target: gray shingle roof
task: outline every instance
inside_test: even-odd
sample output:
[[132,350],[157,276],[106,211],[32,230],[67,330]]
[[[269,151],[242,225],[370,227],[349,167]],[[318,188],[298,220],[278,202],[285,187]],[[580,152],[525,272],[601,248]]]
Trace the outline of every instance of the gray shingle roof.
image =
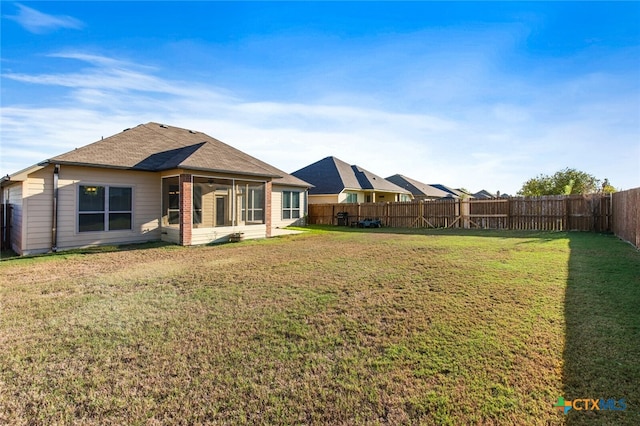
[[489,199],[496,198],[496,195],[493,194],[483,189],[483,190],[480,191],[474,194],[473,195],[474,198],[479,199]]
[[318,161],[290,174],[314,185],[309,191],[310,195],[319,194],[336,194],[346,189],[361,190],[370,190],[409,194],[410,192],[390,182],[385,179],[358,166],[349,164],[332,156],[330,156]]
[[275,178],[274,183],[308,187],[307,183],[220,141],[203,133],[171,126],[150,122],[127,130],[99,141],[52,158],[48,162],[147,171],[159,171],[177,168],[206,171],[234,173]]
[[423,183],[400,174],[397,174],[386,178],[387,180],[411,192],[415,196],[423,196],[436,198],[446,197],[449,193],[433,186]]
[[431,184],[429,185],[447,192],[448,193],[447,197],[450,198],[473,198],[473,194],[470,193],[460,188],[456,189],[451,188],[441,184]]

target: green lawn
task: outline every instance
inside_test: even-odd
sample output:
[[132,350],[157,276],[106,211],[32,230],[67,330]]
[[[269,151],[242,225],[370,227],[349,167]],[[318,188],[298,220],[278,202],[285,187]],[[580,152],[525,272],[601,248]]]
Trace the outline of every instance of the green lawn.
[[[123,250],[100,249],[0,262],[0,424],[453,424],[640,424],[640,252],[612,236],[584,233],[478,232],[345,229],[326,227],[301,235],[207,247],[148,246]],[[566,399],[625,398],[626,412],[570,410],[566,416],[553,407],[560,396]]]

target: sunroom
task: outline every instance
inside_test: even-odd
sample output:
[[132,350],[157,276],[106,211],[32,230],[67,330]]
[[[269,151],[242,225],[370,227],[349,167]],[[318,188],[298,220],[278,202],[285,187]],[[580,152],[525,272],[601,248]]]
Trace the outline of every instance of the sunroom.
[[164,241],[185,245],[191,245],[224,242],[240,237],[244,239],[269,237],[270,210],[268,204],[271,182],[265,178],[253,177],[233,177],[225,176],[180,174],[162,177],[162,203],[161,234]]

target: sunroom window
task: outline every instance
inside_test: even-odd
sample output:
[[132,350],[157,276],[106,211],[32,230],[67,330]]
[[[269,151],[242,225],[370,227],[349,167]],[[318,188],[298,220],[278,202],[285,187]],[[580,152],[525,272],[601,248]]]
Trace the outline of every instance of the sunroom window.
[[163,225],[179,225],[179,206],[180,202],[179,179],[176,175],[175,177],[163,178],[162,181],[162,194],[163,192],[162,205],[163,217],[162,221]]
[[[209,228],[261,224],[265,224],[265,182],[247,181],[214,177],[194,176],[192,180],[192,199],[191,212],[193,228]],[[163,217],[162,222],[164,226],[180,224],[180,190],[178,177],[169,177],[162,180],[162,188],[163,198],[162,205]]]
[[193,201],[192,205],[193,213],[192,215],[194,228],[206,228],[226,226],[232,226],[233,212],[232,198],[233,190],[233,181],[229,179],[198,177],[193,177]]
[[265,184],[261,182],[247,182],[237,181],[237,190],[241,197],[241,221],[247,224],[263,224],[265,217],[264,213],[265,203]]

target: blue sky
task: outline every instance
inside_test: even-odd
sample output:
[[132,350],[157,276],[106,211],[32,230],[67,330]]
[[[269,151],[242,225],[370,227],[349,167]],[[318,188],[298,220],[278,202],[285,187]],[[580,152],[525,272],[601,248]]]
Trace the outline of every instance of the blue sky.
[[149,121],[202,131],[290,173],[330,154],[383,176],[400,173],[423,182],[514,194],[528,178],[570,167],[586,171],[622,190],[640,186],[640,2],[618,3],[405,2],[284,2],[1,2],[1,144],[0,175],[13,173],[45,159]]

